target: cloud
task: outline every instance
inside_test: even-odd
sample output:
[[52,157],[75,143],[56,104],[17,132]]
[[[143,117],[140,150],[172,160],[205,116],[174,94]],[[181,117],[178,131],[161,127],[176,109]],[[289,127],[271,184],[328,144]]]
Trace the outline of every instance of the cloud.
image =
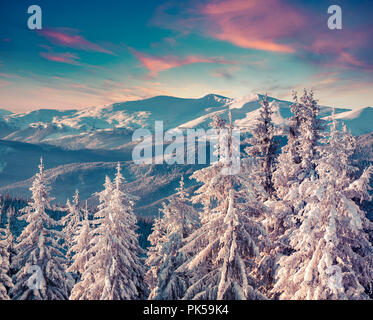
[[368,66],[367,64],[362,61],[361,61],[356,58],[351,54],[347,52],[342,52],[338,55],[340,56],[337,59],[337,63],[339,64],[352,66],[359,67],[365,68],[363,67],[368,67],[372,68],[372,66]]
[[258,1],[250,0],[234,0],[230,1],[215,1],[207,4],[201,8],[201,12],[206,16],[207,22],[211,27],[206,31],[209,35],[221,40],[230,42],[240,47],[267,51],[282,52],[288,53],[296,51],[291,45],[287,44],[281,43],[282,38],[288,37],[295,33],[297,29],[305,24],[305,17],[293,8],[277,0]]
[[148,55],[135,50],[131,49],[131,51],[148,71],[150,77],[155,77],[159,74],[157,73],[186,65],[198,63],[212,63],[223,64],[234,63],[220,58],[208,58],[199,56],[191,55],[186,57],[168,56],[164,56],[160,57]]
[[0,77],[8,79],[25,79],[24,77],[17,74],[11,73],[0,73]]
[[373,71],[373,61],[368,59],[366,53],[369,52],[368,56],[370,57],[371,47],[370,43],[371,31],[363,29],[361,30],[356,30],[348,29],[338,33],[330,32],[326,32],[310,31],[311,37],[309,43],[299,44],[299,52],[302,57],[311,62],[324,66],[332,66],[347,69],[353,69],[361,71]]
[[47,84],[45,84],[45,87],[49,87],[53,89],[60,90],[64,92],[69,92],[70,95],[78,95],[79,93],[87,97],[87,101],[96,101],[96,103],[91,103],[91,105],[99,105],[103,103],[107,104],[110,103],[148,98],[157,95],[163,95],[169,93],[161,88],[154,88],[154,83],[148,83],[148,85],[138,85],[134,84],[130,85],[126,82],[109,79],[98,80],[92,83],[85,83],[73,81],[66,79],[55,79],[57,80]]
[[236,77],[235,73],[240,70],[240,67],[236,66],[230,66],[232,67],[228,67],[218,68],[212,71],[212,76],[219,78],[221,78],[227,80],[232,80],[236,78]]
[[213,76],[220,78],[223,78],[227,80],[232,80],[234,77],[232,73],[228,70],[224,69],[218,69],[213,72]]
[[2,73],[0,73],[0,77],[6,78],[10,78],[12,76],[10,74]]
[[[4,81],[0,78],[0,94],[2,98],[0,102],[0,108],[7,108],[19,112],[42,108],[69,109],[78,109],[93,106],[97,106],[108,105],[113,103],[148,98],[157,95],[169,95],[169,92],[160,88],[156,88],[138,85],[129,85],[123,82],[110,80],[101,80],[97,83],[80,83],[70,79],[57,77],[56,79],[40,79],[29,85],[24,86]],[[8,92],[5,96],[4,92]],[[32,100],[32,105],[29,104]]]
[[289,53],[296,51],[291,45],[284,42],[284,39],[292,36],[299,28],[304,26],[306,22],[306,17],[294,8],[279,0],[268,0],[264,1],[246,0],[235,0],[227,1],[219,0],[200,3],[185,11],[190,14],[190,18],[182,18],[179,16],[170,15],[166,12],[171,7],[166,5],[159,7],[152,23],[181,31],[190,30],[195,30],[202,31],[204,34],[219,40],[226,41],[240,47],[274,52]]
[[373,61],[371,57],[373,28],[369,21],[352,24],[347,18],[343,30],[329,30],[326,23],[328,16],[326,11],[320,12],[320,6],[313,4],[305,6],[298,2],[287,0],[268,0],[264,1],[256,0],[208,0],[204,1],[190,0],[182,4],[176,1],[170,1],[158,7],[151,21],[153,25],[186,34],[194,33],[230,43],[238,47],[276,53],[291,54],[307,63],[322,66],[332,66],[371,72],[373,68]]
[[61,53],[41,52],[40,55],[41,56],[46,59],[50,61],[63,63],[75,65],[80,65],[80,64],[77,60],[80,58],[76,55],[71,53]]
[[164,47],[166,46],[170,47],[174,47],[175,46],[177,41],[176,38],[176,37],[169,36],[162,39],[158,42],[152,42],[151,45],[152,48]]
[[70,29],[65,29],[61,30],[57,29],[44,29],[38,32],[53,43],[63,46],[81,50],[88,51],[99,52],[114,55],[113,52],[101,46],[90,41],[79,35],[75,34],[74,35]]
[[0,87],[3,87],[11,84],[11,82],[6,80],[0,79]]

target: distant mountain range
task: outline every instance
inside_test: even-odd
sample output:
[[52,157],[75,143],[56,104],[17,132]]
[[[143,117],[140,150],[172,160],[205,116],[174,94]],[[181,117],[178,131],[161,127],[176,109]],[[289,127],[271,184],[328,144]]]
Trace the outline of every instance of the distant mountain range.
[[[45,109],[17,114],[4,110],[0,110],[0,193],[10,192],[17,195],[30,196],[29,189],[41,155],[45,160],[48,179],[52,187],[52,194],[58,202],[65,202],[67,197],[71,197],[77,187],[81,191],[82,197],[94,201],[93,193],[102,189],[106,173],[110,176],[114,175],[116,162],[120,161],[131,192],[141,197],[136,206],[138,213],[144,215],[157,215],[161,202],[174,193],[181,175],[188,177],[202,165],[149,165],[137,166],[131,161],[132,141],[132,132],[138,128],[154,129],[154,121],[163,120],[165,130],[176,128],[208,128],[213,114],[218,114],[227,120],[229,107],[235,124],[244,132],[249,130],[258,114],[258,109],[263,96],[259,94],[249,95],[239,99],[233,99],[213,94],[209,94],[199,99],[185,99],[166,96],[159,96],[143,100],[118,103],[108,106],[62,111]],[[345,123],[354,135],[361,135],[361,144],[373,144],[373,108],[367,107],[353,110],[345,109],[335,109],[336,118]],[[268,97],[274,108],[273,121],[279,127],[283,126],[291,115],[291,102]],[[333,109],[322,105],[320,116],[326,120],[330,119]],[[196,182],[186,179],[188,188],[192,191]]]
[[173,128],[211,112],[223,109],[230,103],[231,99],[215,95],[208,95],[199,99],[185,99],[166,96],[159,96],[144,100],[117,103],[109,106],[87,108],[80,110],[61,111],[44,109],[25,113],[0,115],[0,138],[7,140],[19,141],[31,143],[45,143],[62,147],[68,149],[79,149],[86,148],[95,149],[99,148],[108,149],[117,149],[122,147],[131,140],[133,130],[140,128],[146,128],[153,129],[155,120],[163,120],[165,130]]
[[[140,128],[154,129],[154,121],[163,120],[165,130],[178,127],[188,128],[199,127],[207,128],[213,114],[220,114],[223,118],[227,118],[227,109],[230,108],[236,125],[244,131],[249,129],[258,113],[260,102],[263,96],[258,94],[250,95],[237,100],[213,94],[210,94],[198,99],[187,99],[165,96],[157,96],[149,99],[119,103],[108,106],[86,108],[81,110],[70,110],[64,111],[44,109],[18,114],[3,110],[0,111],[0,139],[31,143],[44,143],[72,150],[85,149],[118,149],[123,147],[131,141],[133,130]],[[337,118],[346,123],[355,136],[372,132],[373,108],[367,107],[358,110],[342,109],[336,109]],[[275,108],[273,118],[275,123],[280,126],[291,116],[290,107],[293,103],[269,97]],[[321,116],[327,118],[333,113],[331,107],[321,106]]]

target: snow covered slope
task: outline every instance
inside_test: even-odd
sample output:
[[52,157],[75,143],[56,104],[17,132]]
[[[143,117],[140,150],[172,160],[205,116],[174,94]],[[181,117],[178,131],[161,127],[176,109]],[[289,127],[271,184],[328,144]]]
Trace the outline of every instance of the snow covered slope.
[[344,112],[336,115],[336,117],[339,121],[344,122],[354,135],[361,135],[369,133],[373,131],[373,107],[367,107]]

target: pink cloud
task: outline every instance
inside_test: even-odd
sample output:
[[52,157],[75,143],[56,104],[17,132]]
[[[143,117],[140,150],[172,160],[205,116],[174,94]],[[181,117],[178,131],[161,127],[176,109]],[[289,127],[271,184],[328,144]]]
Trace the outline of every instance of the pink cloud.
[[100,52],[108,54],[114,54],[113,52],[102,47],[90,41],[79,35],[71,34],[71,31],[67,32],[66,30],[63,31],[51,29],[44,29],[38,32],[52,42],[62,46],[69,47],[82,50]]
[[197,56],[193,55],[185,57],[167,56],[159,57],[147,55],[139,52],[132,49],[132,52],[149,72],[149,76],[154,77],[158,75],[158,73],[164,71],[186,65],[198,63],[214,63],[227,64],[232,62],[217,58],[209,58]]
[[310,43],[303,46],[299,46],[299,49],[310,52],[315,55],[316,58],[319,58],[319,64],[327,66],[334,66],[339,68],[352,69],[358,69],[362,71],[373,71],[373,65],[359,58],[359,53],[364,52],[360,49],[364,48],[364,45],[369,42],[368,34],[364,32],[360,32],[349,30],[344,30],[343,34],[341,33],[335,35],[327,32],[320,34],[315,32]]
[[297,29],[305,24],[305,18],[300,12],[278,0],[257,1],[253,0],[233,0],[231,1],[213,1],[201,7],[201,12],[206,16],[209,27],[207,31],[209,35],[221,40],[230,42],[240,47],[268,51],[289,53],[296,51],[290,44],[281,43],[281,39],[288,37],[295,33]]
[[50,61],[64,63],[76,65],[80,65],[79,64],[76,60],[80,59],[79,58],[79,57],[71,53],[54,53],[48,52],[50,53],[45,52],[41,52],[40,55],[44,58]]
[[344,52],[353,50],[362,46],[369,41],[368,33],[354,31],[349,29],[343,31],[343,33],[323,32],[318,31],[320,30],[309,30],[312,37],[310,42],[304,44],[304,49],[309,50],[317,54],[338,54]]
[[346,52],[341,52],[337,60],[337,63],[344,65],[347,65],[359,67],[369,67],[364,62],[359,60],[352,55]]
[[180,15],[168,14],[166,10],[170,9],[170,5],[164,5],[159,7],[152,22],[157,25],[178,30],[185,33],[196,30],[216,39],[229,42],[237,46],[245,48],[284,53],[290,53],[295,51],[295,48],[290,44],[284,41],[297,33],[299,28],[303,27],[307,23],[305,15],[293,7],[285,3],[281,0],[268,0],[264,1],[250,0],[233,0],[229,1],[221,0],[212,0],[192,6],[187,9],[183,7],[183,12],[189,13],[189,17],[185,18]]

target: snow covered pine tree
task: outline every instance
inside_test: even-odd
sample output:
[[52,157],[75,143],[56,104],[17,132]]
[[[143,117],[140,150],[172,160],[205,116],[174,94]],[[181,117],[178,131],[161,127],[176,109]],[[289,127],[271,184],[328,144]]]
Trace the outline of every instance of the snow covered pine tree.
[[180,249],[183,244],[184,239],[194,231],[198,227],[199,223],[198,216],[193,206],[189,205],[186,192],[184,189],[184,181],[182,177],[176,194],[170,199],[168,204],[164,203],[161,210],[163,217],[156,220],[153,233],[148,237],[152,245],[146,263],[150,268],[147,273],[147,278],[150,283],[151,291],[149,299],[154,300],[174,300],[181,299],[184,295],[189,283],[187,274],[175,272],[177,268],[185,262],[186,258]]
[[99,210],[95,215],[96,219],[91,222],[98,226],[91,231],[91,238],[89,253],[89,259],[86,266],[83,268],[82,281],[75,286],[72,292],[71,299],[106,300],[119,300],[142,299],[147,297],[147,287],[144,280],[144,268],[140,256],[142,250],[138,243],[138,238],[136,232],[136,217],[133,212],[133,203],[136,198],[127,193],[124,189],[124,178],[120,171],[120,164],[118,163],[116,176],[114,181],[115,185],[106,176],[105,189],[98,194],[100,202]]
[[299,103],[296,92],[293,93],[295,103],[291,106],[291,110],[294,115],[290,118],[287,137],[289,142],[282,149],[282,151],[278,158],[278,163],[273,179],[277,195],[280,200],[288,200],[288,196],[292,191],[292,186],[296,189],[303,179],[315,174],[315,168],[314,161],[319,157],[318,148],[321,136],[321,132],[324,128],[324,120],[318,118],[320,107],[319,107],[312,91],[308,92],[305,89]]
[[147,258],[145,263],[148,268],[145,276],[145,280],[149,287],[151,292],[148,298],[152,300],[155,295],[155,292],[157,288],[158,282],[158,276],[162,263],[164,259],[163,248],[163,244],[168,241],[167,233],[167,229],[165,224],[165,220],[160,217],[155,218],[153,223],[152,232],[148,238],[149,243],[150,241],[150,246],[147,251]]
[[[81,276],[86,270],[88,264],[89,257],[89,253],[91,237],[91,227],[89,219],[89,213],[86,204],[86,208],[82,209],[82,220],[78,221],[74,227],[74,232],[71,238],[71,243],[66,256],[72,257],[70,265],[66,271],[73,273],[78,280],[81,280]],[[70,296],[70,299],[76,295],[85,288],[81,286],[85,284],[85,281],[80,281],[74,287]]]
[[368,235],[373,231],[373,224],[366,218],[365,214],[352,199],[357,198],[363,199],[368,196],[367,189],[372,167],[367,168],[360,178],[354,181],[352,180],[354,168],[351,163],[350,158],[354,150],[354,138],[344,129],[339,131],[334,120],[327,143],[320,148],[321,158],[314,163],[317,176],[308,176],[299,186],[299,193],[307,202],[300,215],[301,224],[299,228],[294,230],[290,237],[290,243],[295,252],[288,256],[284,256],[279,260],[280,266],[277,275],[277,280],[274,291],[280,293],[280,299],[366,299],[372,297],[373,269],[373,248]]
[[252,275],[256,272],[262,249],[265,245],[266,234],[258,219],[263,213],[263,207],[256,199],[253,182],[248,177],[247,171],[249,167],[247,162],[242,162],[240,172],[234,175],[230,175],[233,158],[237,153],[240,143],[232,133],[233,127],[229,111],[230,123],[225,123],[220,117],[215,117],[212,126],[219,128],[219,161],[213,163],[208,167],[195,172],[191,177],[204,184],[197,191],[197,195],[192,199],[194,203],[201,203],[204,207],[204,211],[200,214],[202,226],[190,235],[186,240],[185,246],[181,249],[189,258],[177,271],[193,270],[192,284],[188,289],[183,299],[206,299],[210,300],[247,299],[265,299],[264,295],[257,290],[257,283]]
[[291,250],[288,241],[288,236],[299,223],[297,215],[305,205],[305,200],[298,191],[301,183],[305,179],[316,175],[314,162],[319,158],[319,149],[321,132],[324,128],[324,120],[318,118],[319,112],[319,107],[312,91],[304,90],[304,93],[299,102],[296,92],[293,92],[294,102],[291,106],[291,110],[293,115],[289,120],[289,124],[287,130],[287,142],[277,160],[276,170],[273,175],[276,199],[264,203],[270,208],[273,213],[265,222],[266,228],[272,241],[276,246],[275,251],[282,252]]
[[273,105],[269,103],[267,95],[266,94],[261,102],[261,107],[259,110],[259,115],[257,118],[251,131],[252,137],[247,140],[250,146],[245,149],[246,153],[251,157],[255,159],[257,168],[257,174],[254,176],[258,183],[262,185],[266,192],[266,195],[271,198],[274,194],[273,179],[272,180],[276,155],[277,146],[278,144],[275,140],[275,128],[272,121]]
[[[73,239],[74,239],[77,231],[78,226],[83,218],[83,212],[82,208],[78,189],[76,189],[73,199],[72,203],[68,199],[66,205],[68,210],[68,214],[62,218],[62,222],[64,223],[64,227],[63,231],[65,235],[66,241],[66,245],[68,249],[71,248]],[[71,250],[67,256],[71,259]]]
[[19,254],[14,259],[11,267],[18,271],[14,277],[14,287],[11,293],[12,299],[29,300],[63,300],[68,299],[69,294],[69,290],[67,278],[64,267],[65,260],[60,242],[63,237],[60,231],[56,229],[60,224],[46,213],[46,210],[50,208],[49,188],[47,182],[44,171],[43,160],[41,159],[39,167],[39,171],[36,175],[31,188],[32,196],[31,202],[21,211],[24,213],[22,217],[28,224],[23,230],[18,239],[18,243],[15,248]]

